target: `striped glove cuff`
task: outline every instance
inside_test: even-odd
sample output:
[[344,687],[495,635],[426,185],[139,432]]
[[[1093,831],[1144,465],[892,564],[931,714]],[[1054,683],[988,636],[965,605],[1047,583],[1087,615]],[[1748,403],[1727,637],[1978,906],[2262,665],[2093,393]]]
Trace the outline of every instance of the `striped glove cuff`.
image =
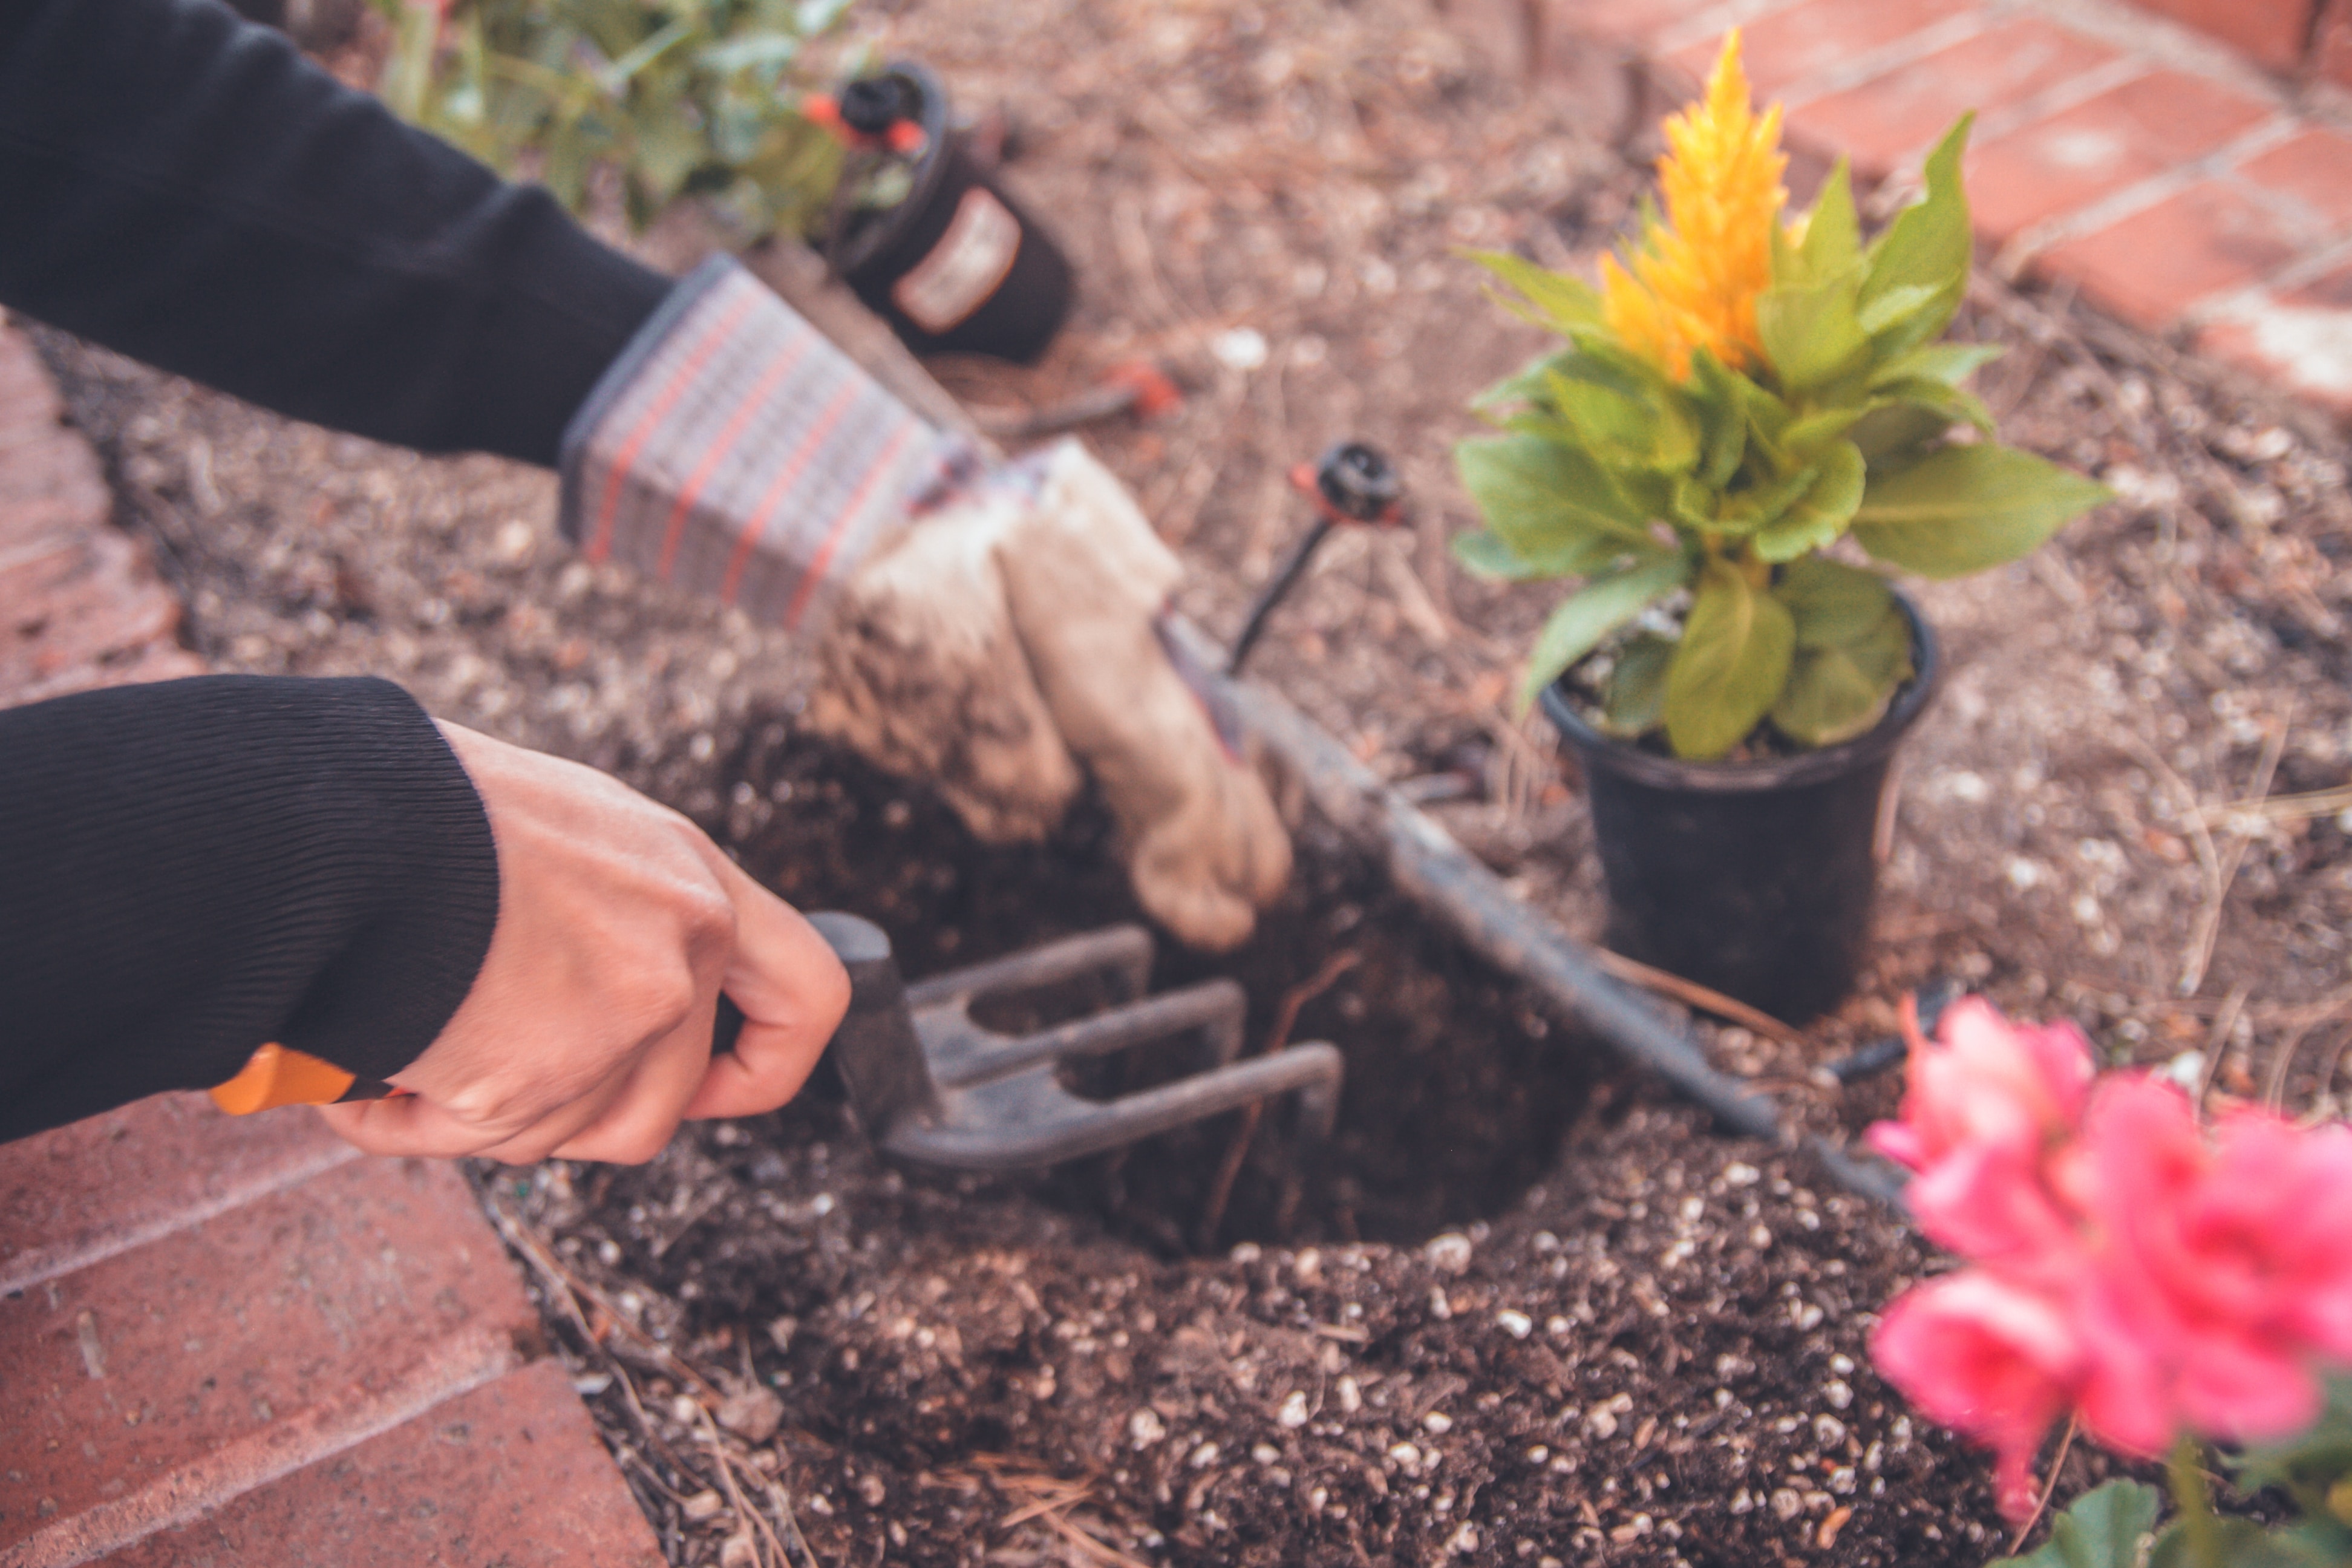
[[566,429],[562,456],[561,527],[591,561],[614,560],[740,605],[759,620],[813,634],[821,625],[835,585],[918,509],[978,470],[971,448],[923,422],[731,258],[715,258],[681,281],[604,376]]

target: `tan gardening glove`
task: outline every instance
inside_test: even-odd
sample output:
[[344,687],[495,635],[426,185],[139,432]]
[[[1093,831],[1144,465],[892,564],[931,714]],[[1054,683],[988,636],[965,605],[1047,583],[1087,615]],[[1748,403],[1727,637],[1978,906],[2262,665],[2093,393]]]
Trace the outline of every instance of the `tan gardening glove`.
[[814,722],[893,771],[933,778],[982,837],[1034,838],[1053,826],[1079,784],[1079,763],[1094,774],[1115,815],[1137,896],[1152,915],[1194,946],[1226,949],[1250,934],[1255,909],[1279,894],[1290,868],[1289,841],[1264,786],[1244,761],[1229,753],[1200,700],[1171,663],[1156,624],[1181,569],[1117,480],[1075,441],[1066,440],[1003,468],[911,526],[849,580],[821,651],[825,679],[810,713]]
[[1164,650],[1158,622],[1181,569],[1115,479],[1072,440],[1009,464],[985,465],[916,417],[738,267],[713,262],[689,279],[577,416],[566,441],[564,527],[593,556],[628,559],[666,578],[699,584],[809,638],[822,671],[810,721],[889,771],[934,782],[978,836],[997,842],[1038,838],[1053,829],[1091,771],[1113,812],[1135,891],[1145,909],[1187,943],[1218,950],[1240,943],[1289,875],[1289,840],[1257,774],[1225,742]]

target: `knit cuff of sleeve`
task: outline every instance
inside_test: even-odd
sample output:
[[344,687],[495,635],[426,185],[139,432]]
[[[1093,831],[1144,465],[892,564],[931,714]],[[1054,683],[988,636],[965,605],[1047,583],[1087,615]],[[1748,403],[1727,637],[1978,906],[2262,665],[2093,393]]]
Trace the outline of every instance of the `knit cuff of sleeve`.
[[915,513],[976,472],[979,458],[968,445],[929,426],[731,258],[715,258],[681,281],[606,373],[566,429],[562,459],[562,527],[591,561],[615,560],[742,607],[756,619],[811,637],[820,633],[835,587]]
[[275,1040],[368,1078],[389,1078],[424,1051],[463,1002],[485,957],[499,914],[499,863],[486,810],[461,763],[412,697],[383,680],[210,677],[93,691],[0,714],[0,989],[12,1009],[0,1066],[0,1137],[58,1124],[166,1089],[209,1087],[233,1077],[259,1045]]

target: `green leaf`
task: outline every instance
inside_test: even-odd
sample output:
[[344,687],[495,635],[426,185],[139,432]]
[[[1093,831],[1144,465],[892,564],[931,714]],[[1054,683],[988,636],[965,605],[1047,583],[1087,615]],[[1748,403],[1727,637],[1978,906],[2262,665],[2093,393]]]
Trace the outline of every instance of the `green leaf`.
[[1455,448],[1456,469],[1488,525],[1521,557],[1533,560],[1583,544],[1597,535],[1618,541],[1616,548],[1653,549],[1644,515],[1631,503],[1591,455],[1561,441],[1526,433],[1461,442]]
[[1882,359],[1897,356],[1942,334],[1963,296],[1972,257],[1973,237],[1958,166],[1974,115],[1966,115],[1948,132],[1926,162],[1926,199],[1905,209],[1872,247],[1860,300],[1860,314]]
[[1848,437],[1864,456],[1873,479],[1884,479],[1925,456],[1956,422],[1948,411],[1931,410],[1908,402],[1871,406],[1849,428]]
[[1863,272],[1858,263],[1833,276],[1802,287],[1775,286],[1759,294],[1756,302],[1758,330],[1766,353],[1785,392],[1800,395],[1856,369],[1871,350],[1870,339],[1856,313]]
[[1536,357],[1521,368],[1483,390],[1471,400],[1470,405],[1475,411],[1525,405],[1540,397],[1549,378],[1574,351],[1552,350]]
[[674,103],[651,107],[635,121],[635,167],[639,180],[656,206],[667,204],[708,156],[707,143],[700,128],[685,122]]
[[2159,1534],[2147,1556],[2147,1568],[2344,1568],[2346,1559],[2341,1551],[2303,1531],[2293,1528],[2268,1531],[2250,1520],[2224,1516],[2210,1521],[2211,1552],[2199,1551],[2193,1531],[2179,1521]]
[[1722,531],[1734,536],[1745,536],[1776,521],[1816,482],[1822,470],[1812,464],[1778,479],[1726,496],[1716,513],[1716,527]]
[[1518,697],[1518,706],[1523,711],[1544,688],[1595,647],[1601,639],[1686,581],[1688,567],[1683,556],[1658,556],[1594,578],[1554,610],[1536,640]]
[[1601,727],[1607,732],[1629,740],[1656,728],[1664,703],[1666,676],[1677,646],[1673,639],[1644,633],[1631,638],[1618,653],[1606,694]]
[[1946,427],[1966,423],[1990,437],[1995,428],[1990,413],[1973,393],[1933,379],[1921,377],[1890,383],[1874,395],[1873,406],[1906,403],[1937,415]]
[[2139,1568],[2141,1540],[2154,1529],[2160,1507],[2160,1495],[2154,1487],[2119,1479],[2084,1495],[2053,1519],[2051,1538],[2031,1556],[2002,1558],[1988,1568]]
[[1696,478],[1701,485],[1718,491],[1731,481],[1745,454],[1749,424],[1746,402],[1734,374],[1704,347],[1692,353],[1691,374],[1685,389],[1699,425],[1700,454]]
[[1759,558],[1776,563],[1793,561],[1834,541],[1847,528],[1865,493],[1865,462],[1860,451],[1852,442],[1840,440],[1822,450],[1815,479],[1780,515],[1757,531],[1752,545]]
[[1553,373],[1546,378],[1545,401],[1572,428],[1580,444],[1591,448],[1610,449],[1612,455],[1638,460],[1649,458],[1657,447],[1655,411],[1610,388]]
[[1669,673],[1662,716],[1670,746],[1679,758],[1706,762],[1724,756],[1750,733],[1773,706],[1787,680],[1793,653],[1794,627],[1787,608],[1768,594],[1757,591],[1739,570],[1718,558],[1707,559]]
[[1939,290],[1924,285],[1910,285],[1893,289],[1873,299],[1867,306],[1860,308],[1858,321],[1863,330],[1874,336],[1911,317],[1934,302]]
[[1801,744],[1815,748],[1836,744],[1866,731],[1879,721],[1898,685],[1912,673],[1910,624],[1890,603],[1877,623],[1862,637],[1832,646],[1799,648],[1793,658],[1787,684],[1771,710],[1772,722],[1781,732]]
[[1609,566],[1626,553],[1622,545],[1612,538],[1601,536],[1547,554],[1521,556],[1491,530],[1457,534],[1450,543],[1457,562],[1475,575],[1493,581],[1521,582],[1588,575]]
[[1852,643],[1870,633],[1894,606],[1893,590],[1877,573],[1816,555],[1805,557],[1788,564],[1770,591],[1790,611],[1795,627],[1796,646],[1801,651]]
[[1917,379],[1934,380],[1948,386],[1956,386],[1979,367],[2000,357],[2007,351],[2000,345],[1988,343],[1949,342],[1918,347],[1874,369],[1868,384],[1874,392],[1881,386]]
[[1592,286],[1570,275],[1552,271],[1532,261],[1506,251],[1482,250],[1461,253],[1517,290],[1536,310],[1535,321],[1567,336],[1573,329],[1601,326],[1603,318],[1601,295]]
[[1794,420],[1782,433],[1781,445],[1792,458],[1804,461],[1811,461],[1822,447],[1845,434],[1868,410],[1864,406],[1822,409]]
[[1806,273],[1806,281],[1822,281],[1843,273],[1860,257],[1859,224],[1851,194],[1848,161],[1841,156],[1807,219],[1804,237],[1798,254]]
[[2037,546],[2065,521],[2110,498],[2105,487],[2018,449],[1984,443],[1942,448],[1887,478],[1873,475],[1853,520],[1852,531],[1865,551],[1877,559],[1931,578],[1956,577],[2015,560]]
[[2318,1421],[2297,1436],[2283,1441],[2249,1447],[2233,1465],[2237,1485],[2248,1492],[2275,1486],[2293,1494],[2307,1514],[2330,1513],[2331,1491],[2352,1474],[2352,1377],[2338,1374],[2326,1379],[2326,1402]]

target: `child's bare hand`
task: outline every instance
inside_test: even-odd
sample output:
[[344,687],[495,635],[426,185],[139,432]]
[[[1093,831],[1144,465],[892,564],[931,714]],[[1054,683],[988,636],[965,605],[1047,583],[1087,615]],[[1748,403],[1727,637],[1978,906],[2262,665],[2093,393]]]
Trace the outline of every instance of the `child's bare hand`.
[[[748,878],[691,823],[599,772],[445,723],[441,727],[486,805],[499,861],[500,911],[487,956],[467,996],[434,1044],[393,1080],[407,1096],[322,1108],[337,1132],[371,1153],[438,1156],[480,1154],[516,1163],[551,1156],[639,1163],[655,1156],[683,1119],[751,1115],[780,1106],[800,1089],[846,1008],[847,976],[827,945],[801,915]],[[731,1055],[710,1055],[716,1001],[724,989],[747,1018]]]

